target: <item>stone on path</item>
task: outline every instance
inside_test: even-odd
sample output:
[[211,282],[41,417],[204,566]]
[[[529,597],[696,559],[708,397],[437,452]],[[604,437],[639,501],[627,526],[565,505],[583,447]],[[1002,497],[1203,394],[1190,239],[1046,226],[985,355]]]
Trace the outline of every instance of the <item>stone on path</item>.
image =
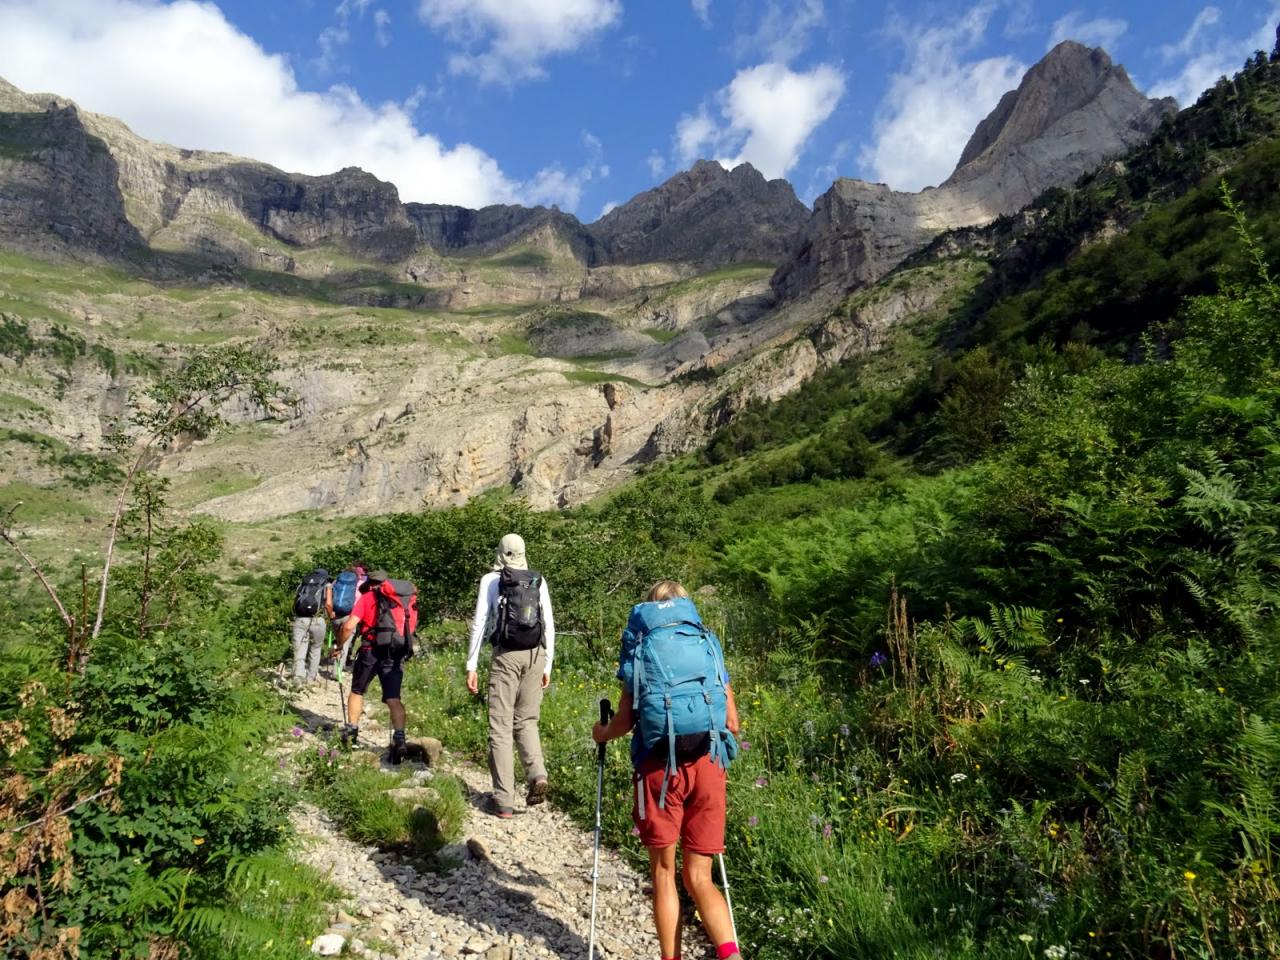
[[316,938],[312,944],[312,953],[321,956],[336,956],[340,954],[346,941],[344,937],[339,934],[326,934]]
[[492,862],[492,858],[489,847],[485,841],[477,837],[470,837],[466,842],[467,849],[476,860],[484,862]]

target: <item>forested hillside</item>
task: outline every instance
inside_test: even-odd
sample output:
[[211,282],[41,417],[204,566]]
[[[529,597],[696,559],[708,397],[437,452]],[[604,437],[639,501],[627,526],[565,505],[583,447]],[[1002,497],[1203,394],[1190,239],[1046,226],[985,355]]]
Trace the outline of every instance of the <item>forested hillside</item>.
[[[214,597],[205,573],[221,551],[217,528],[173,517],[143,455],[121,518],[120,559],[97,626],[94,567],[49,570],[62,615],[30,571],[7,568],[2,684],[20,697],[0,710],[8,776],[0,792],[3,925],[16,950],[46,959],[81,956],[303,956],[333,891],[288,861],[287,812],[295,783],[261,747],[293,721],[263,690],[259,673],[282,657],[291,589],[304,570],[362,559],[420,584],[429,642],[405,681],[411,727],[466,755],[484,752],[485,715],[462,686],[463,622],[498,537],[515,528],[552,587],[561,637],[543,725],[555,801],[589,815],[596,788],[588,733],[600,696],[616,697],[616,639],[629,608],[658,577],[681,577],[725,643],[744,721],[743,754],[731,770],[728,858],[744,955],[757,958],[1280,958],[1280,626],[1280,282],[1280,64],[1261,56],[1163,128],[1150,145],[992,227],[948,234],[872,289],[854,292],[835,314],[933,272],[962,280],[940,308],[901,323],[877,350],[825,370],[780,402],[755,404],[722,427],[705,450],[651,470],[611,497],[571,510],[543,514],[496,495],[460,507],[368,518],[276,577],[248,583],[239,597]],[[223,349],[165,379],[135,412],[132,440],[155,443],[219,430],[225,397],[288,405],[263,358]],[[607,768],[606,821],[610,842],[639,857],[630,828],[630,764],[616,745]],[[365,771],[347,754],[303,782],[309,798],[329,802]],[[0,531],[21,548],[11,512]]]

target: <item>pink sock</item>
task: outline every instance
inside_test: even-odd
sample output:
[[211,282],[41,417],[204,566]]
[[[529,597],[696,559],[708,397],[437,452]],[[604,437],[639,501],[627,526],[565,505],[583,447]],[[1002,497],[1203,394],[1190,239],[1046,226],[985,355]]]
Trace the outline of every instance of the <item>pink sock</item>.
[[738,946],[736,942],[727,942],[718,946],[717,951],[717,956],[720,960],[724,960],[729,957],[738,952]]

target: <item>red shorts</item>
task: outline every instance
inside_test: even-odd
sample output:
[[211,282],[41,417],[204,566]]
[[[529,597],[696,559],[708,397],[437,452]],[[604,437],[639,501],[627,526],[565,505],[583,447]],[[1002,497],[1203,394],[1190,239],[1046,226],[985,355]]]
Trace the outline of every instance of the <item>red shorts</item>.
[[636,775],[636,792],[644,791],[645,819],[639,817],[638,803],[633,803],[633,821],[638,829],[642,843],[649,848],[664,848],[681,841],[684,850],[705,855],[723,853],[726,812],[726,771],[711,761],[709,755],[703,755],[699,760],[678,765],[668,780],[664,807],[659,807],[665,769],[665,761],[645,761]]

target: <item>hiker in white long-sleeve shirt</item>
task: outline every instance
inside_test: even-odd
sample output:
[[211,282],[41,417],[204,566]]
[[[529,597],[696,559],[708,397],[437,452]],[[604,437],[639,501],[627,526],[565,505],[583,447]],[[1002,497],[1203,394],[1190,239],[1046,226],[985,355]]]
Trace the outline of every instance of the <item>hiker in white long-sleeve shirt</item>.
[[554,653],[555,627],[547,583],[538,571],[528,569],[523,538],[514,533],[502,537],[496,552],[494,569],[480,580],[466,664],[466,685],[471,694],[478,694],[478,664],[480,649],[486,636],[492,636],[494,646],[488,686],[489,730],[489,763],[493,788],[487,811],[504,819],[513,816],[515,793],[513,739],[528,780],[526,805],[537,805],[547,797],[547,774],[543,760],[538,724],[543,690],[549,685]]

